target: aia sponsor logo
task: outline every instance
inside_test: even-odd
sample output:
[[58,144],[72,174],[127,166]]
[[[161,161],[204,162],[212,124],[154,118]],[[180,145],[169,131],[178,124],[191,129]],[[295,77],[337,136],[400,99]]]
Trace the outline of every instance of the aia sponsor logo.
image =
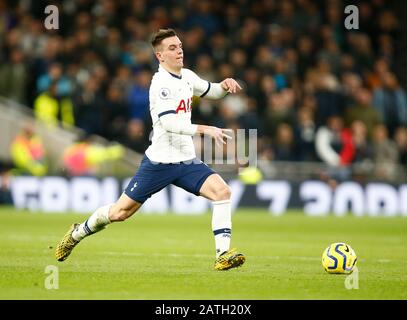
[[192,98],[189,98],[185,101],[183,98],[180,102],[176,110],[175,110],[178,115],[178,113],[182,113],[191,112],[192,111],[192,107],[191,102],[192,102]]

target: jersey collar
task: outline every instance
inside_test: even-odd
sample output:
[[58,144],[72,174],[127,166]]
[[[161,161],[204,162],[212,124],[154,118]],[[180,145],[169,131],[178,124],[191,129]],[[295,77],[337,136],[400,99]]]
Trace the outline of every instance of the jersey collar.
[[173,77],[177,78],[178,79],[182,79],[182,75],[179,76],[175,74],[168,71],[160,65],[159,68],[160,71],[163,71],[168,73]]

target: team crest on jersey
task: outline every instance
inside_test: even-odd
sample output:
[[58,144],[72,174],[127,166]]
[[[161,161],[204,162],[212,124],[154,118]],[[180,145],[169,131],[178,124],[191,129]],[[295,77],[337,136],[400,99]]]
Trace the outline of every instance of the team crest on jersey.
[[163,99],[168,99],[170,96],[170,90],[167,88],[161,88],[159,94],[160,98]]

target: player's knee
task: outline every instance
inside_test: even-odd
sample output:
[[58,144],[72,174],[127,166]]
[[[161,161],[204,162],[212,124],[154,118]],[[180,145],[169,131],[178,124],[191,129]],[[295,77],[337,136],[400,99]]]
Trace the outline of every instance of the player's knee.
[[224,185],[226,186],[223,186],[217,190],[216,189],[215,196],[215,201],[229,200],[231,197],[231,189],[228,185]]

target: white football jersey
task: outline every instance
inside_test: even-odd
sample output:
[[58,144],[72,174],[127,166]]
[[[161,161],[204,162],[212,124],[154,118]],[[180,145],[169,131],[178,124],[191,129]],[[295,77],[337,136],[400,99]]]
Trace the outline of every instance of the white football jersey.
[[190,160],[196,157],[192,136],[183,134],[179,134],[168,132],[163,128],[159,118],[173,112],[180,120],[191,124],[192,96],[205,96],[209,91],[211,85],[210,82],[203,80],[191,70],[184,68],[181,71],[181,77],[167,71],[160,65],[158,71],[153,75],[149,93],[150,113],[152,118],[153,128],[153,133],[152,142],[146,151],[146,155],[151,161],[165,163],[176,163],[182,161]]

